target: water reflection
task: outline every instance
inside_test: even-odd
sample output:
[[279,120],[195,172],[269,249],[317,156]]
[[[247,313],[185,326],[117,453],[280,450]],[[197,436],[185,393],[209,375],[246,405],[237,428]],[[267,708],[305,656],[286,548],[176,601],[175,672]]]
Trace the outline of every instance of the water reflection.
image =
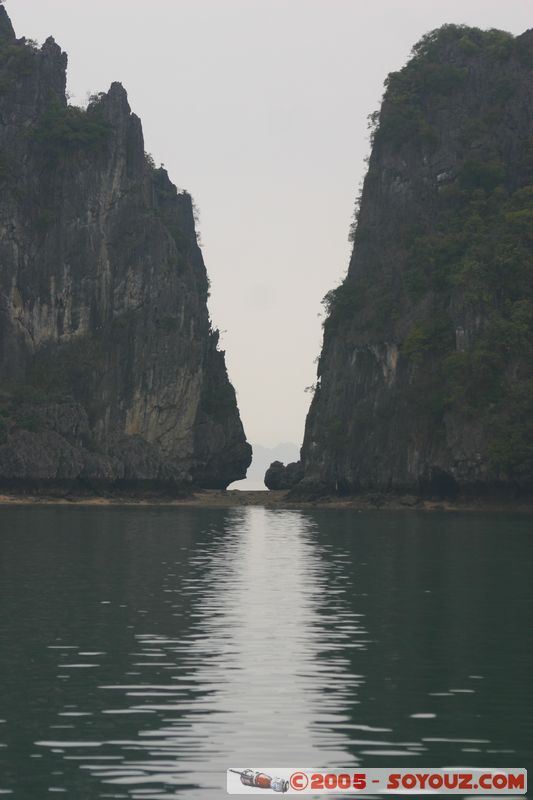
[[532,700],[533,646],[527,632],[533,609],[533,591],[529,580],[533,551],[527,520],[515,517],[401,515],[282,511],[247,508],[223,511],[151,510],[11,509],[4,511],[1,550],[0,680],[6,691],[0,706],[0,790],[24,799],[58,791],[73,797],[166,798],[181,796],[201,800],[222,796],[226,768],[234,764],[343,767],[464,764],[526,767],[533,743]]
[[[182,599],[172,612],[181,617],[183,596],[190,596],[189,631],[182,640],[144,633],[136,635],[139,647],[137,666],[154,667],[146,658],[161,658],[159,666],[169,672],[171,683],[106,687],[124,707],[114,710],[133,713],[150,711],[165,715],[164,725],[139,732],[139,740],[115,743],[150,755],[150,760],[126,759],[120,769],[99,767],[100,776],[131,788],[130,795],[136,797],[139,784],[159,785],[158,797],[172,796],[171,787],[186,789],[190,798],[210,796],[206,792],[224,789],[223,776],[228,765],[236,763],[262,764],[268,755],[278,753],[278,764],[289,763],[347,763],[345,733],[328,729],[328,721],[348,719],[349,709],[355,703],[361,676],[352,676],[343,647],[357,644],[355,637],[365,633],[359,620],[343,602],[343,589],[337,589],[327,601],[328,575],[311,535],[314,524],[297,512],[271,512],[256,508],[230,513],[222,538],[214,536],[190,558],[188,575],[177,585],[170,574],[164,591],[179,594]],[[283,756],[280,762],[280,740],[283,740]]]

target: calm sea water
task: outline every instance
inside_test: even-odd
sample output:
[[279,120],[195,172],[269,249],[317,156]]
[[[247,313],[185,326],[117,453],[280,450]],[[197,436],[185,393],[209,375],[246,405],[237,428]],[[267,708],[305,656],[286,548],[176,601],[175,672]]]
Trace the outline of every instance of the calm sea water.
[[225,797],[225,769],[233,765],[330,767],[381,766],[533,766],[533,525],[530,517],[486,514],[361,513],[329,510],[306,512],[251,508],[222,510],[35,508],[0,509],[0,790],[18,799],[40,800],[58,792],[73,800],[108,798],[185,798],[205,800]]

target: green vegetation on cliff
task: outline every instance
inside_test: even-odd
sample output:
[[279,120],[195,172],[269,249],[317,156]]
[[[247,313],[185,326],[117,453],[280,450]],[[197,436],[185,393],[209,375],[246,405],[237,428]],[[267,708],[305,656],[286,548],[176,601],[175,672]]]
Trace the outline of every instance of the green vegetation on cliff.
[[[533,442],[531,422],[533,414],[533,396],[527,389],[533,379],[533,174],[525,172],[521,178],[531,182],[514,191],[507,185],[504,164],[493,160],[489,162],[466,161],[459,173],[458,180],[444,191],[445,200],[435,233],[415,237],[410,253],[410,265],[405,276],[406,291],[421,304],[431,294],[442,307],[453,307],[453,298],[457,295],[483,319],[474,339],[458,353],[455,337],[443,336],[444,326],[435,325],[435,318],[417,322],[403,343],[402,351],[406,356],[417,358],[430,349],[442,359],[440,377],[443,413],[447,408],[461,408],[465,414],[480,417],[486,426],[490,460],[494,467],[504,471],[514,478],[533,478]],[[507,365],[517,361],[521,364],[513,371],[507,370]],[[452,320],[447,318],[448,331],[452,330]],[[520,449],[515,446],[516,440],[523,441]]]
[[[533,33],[516,38],[502,31],[447,25],[422,37],[406,67],[388,76],[382,109],[371,116],[372,155],[350,234],[355,246],[345,282],[324,297],[327,315],[324,326],[324,347],[319,366],[320,388],[310,409],[304,445],[307,473],[315,472],[348,486],[417,484],[428,474],[447,472],[459,484],[498,483],[533,487],[533,130],[529,109],[533,100]],[[344,436],[341,449],[331,434],[334,413],[342,421]]]
[[111,126],[107,123],[93,106],[87,110],[72,105],[63,105],[58,102],[53,102],[41,119],[33,134],[34,140],[43,152],[51,159],[57,159],[70,150],[80,148],[94,149],[102,145],[110,136]]
[[[513,52],[514,40],[511,34],[498,30],[484,31],[478,28],[449,24],[427,34],[413,47],[411,61],[401,70],[390,74],[385,82],[386,92],[386,103],[381,114],[377,112],[370,117],[374,140],[379,129],[380,139],[387,139],[395,149],[407,142],[417,141],[430,147],[438,142],[438,132],[428,118],[427,111],[445,107],[451,95],[465,85],[468,75],[468,66],[449,63],[450,47],[467,58],[482,56],[499,62],[509,58]],[[503,86],[500,81],[495,88],[496,93],[501,92]]]

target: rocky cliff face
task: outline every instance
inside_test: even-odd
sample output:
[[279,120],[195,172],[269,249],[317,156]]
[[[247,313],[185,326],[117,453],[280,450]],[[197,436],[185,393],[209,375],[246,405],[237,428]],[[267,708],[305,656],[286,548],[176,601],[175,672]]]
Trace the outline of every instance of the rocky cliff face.
[[67,57],[50,37],[40,49],[15,35],[4,8],[0,9],[0,483],[18,485],[68,483],[112,486],[131,485],[175,486],[192,481],[196,486],[221,487],[244,477],[251,458],[216,332],[211,329],[207,308],[208,280],[196,236],[191,196],[177,191],[164,169],[156,169],[145,153],[141,123],[131,111],[124,88],[115,82],[108,92],[93,98],[86,111],[68,106],[65,94]]
[[502,32],[447,26],[426,36],[414,49],[412,60],[399,72],[389,76],[380,115],[374,115],[373,147],[354,231],[354,247],[346,280],[326,297],[328,310],[316,390],[307,419],[303,448],[304,486],[319,486],[338,491],[387,490],[449,494],[462,490],[475,492],[531,490],[533,486],[533,29],[516,38]]

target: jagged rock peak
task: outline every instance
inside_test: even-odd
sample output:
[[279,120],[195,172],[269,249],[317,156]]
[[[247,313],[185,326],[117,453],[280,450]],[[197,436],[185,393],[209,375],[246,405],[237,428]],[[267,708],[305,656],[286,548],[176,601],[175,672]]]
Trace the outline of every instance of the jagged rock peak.
[[131,113],[131,109],[128,100],[127,92],[122,83],[114,81],[111,85],[106,95],[108,102],[122,111],[127,114]]
[[4,41],[16,41],[16,35],[14,30],[10,19],[4,6],[0,4],[0,42]]
[[23,39],[16,40],[5,11],[0,8],[0,80],[0,119],[0,288],[0,485],[25,490],[30,487],[141,488],[171,491],[187,485],[221,488],[245,476],[251,457],[216,331],[212,330],[207,307],[208,277],[197,240],[191,196],[177,191],[167,174],[145,153],[141,122],[130,108],[124,86],[114,81],[107,92],[96,95],[85,109],[69,105],[65,94],[67,56],[50,36],[40,50]]

